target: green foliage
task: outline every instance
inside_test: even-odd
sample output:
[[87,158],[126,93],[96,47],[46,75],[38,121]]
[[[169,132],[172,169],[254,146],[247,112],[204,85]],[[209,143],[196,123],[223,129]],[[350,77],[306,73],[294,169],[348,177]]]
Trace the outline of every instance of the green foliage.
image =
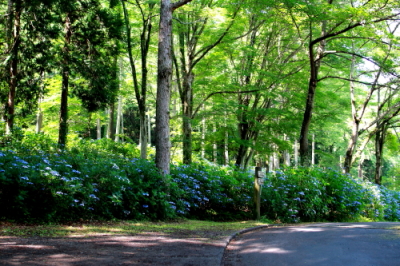
[[[1,166],[0,185],[1,189],[0,198],[0,206],[1,219],[5,218],[18,221],[31,222],[55,222],[82,219],[161,219],[172,218],[176,215],[171,211],[167,199],[167,187],[153,163],[136,159],[131,159],[118,155],[113,155],[105,150],[100,142],[99,146],[103,148],[96,150],[92,143],[81,143],[81,150],[76,147],[68,151],[61,151],[52,148],[56,144],[50,145],[45,142],[39,146],[47,148],[46,152],[28,145],[39,139],[32,138],[32,141],[26,141],[27,147],[21,144],[13,146],[18,150],[5,150],[0,154]],[[116,145],[115,151],[126,152]]]
[[[200,162],[190,165],[172,165],[170,176],[162,176],[152,161],[138,159],[139,152],[135,145],[116,143],[110,140],[88,141],[81,140],[72,143],[68,150],[59,150],[58,146],[44,134],[25,135],[21,140],[12,140],[7,148],[0,149],[0,220],[9,220],[21,222],[59,222],[96,219],[105,219],[162,220],[180,217],[213,220],[245,220],[253,218],[253,173],[232,167],[223,167],[206,162]],[[317,168],[290,168],[283,170],[269,173],[262,189],[262,213],[263,220],[286,222],[315,221],[355,221],[360,219],[396,221],[400,221],[400,193],[345,175],[333,170],[324,170]]]
[[177,197],[173,203],[176,207],[179,214],[192,218],[218,220],[247,219],[251,218],[251,205],[252,185],[253,180],[252,175],[245,171],[229,167],[222,167],[205,162],[206,163],[197,163],[190,165],[180,165],[172,167],[171,172],[172,183],[177,187]]
[[356,220],[362,216],[374,220],[382,220],[386,219],[391,221],[400,220],[400,207],[398,199],[399,193],[387,189],[383,187],[379,187],[367,181],[362,181],[340,173],[334,170],[323,170],[319,168],[291,168],[284,171],[278,171],[270,173],[262,191],[262,214],[271,219],[278,220],[283,222],[316,221],[349,221]]

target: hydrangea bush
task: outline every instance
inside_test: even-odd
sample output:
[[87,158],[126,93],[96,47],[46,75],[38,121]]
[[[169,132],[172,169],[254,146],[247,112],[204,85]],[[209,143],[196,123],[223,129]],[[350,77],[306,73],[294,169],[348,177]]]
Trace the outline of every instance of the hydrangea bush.
[[269,173],[268,177],[262,188],[262,214],[270,219],[286,222],[331,221],[354,221],[362,217],[372,220],[383,220],[396,221],[400,220],[400,208],[399,193],[389,190],[384,187],[380,186],[343,174],[331,169],[324,170],[319,168],[303,168],[299,167],[276,171]]
[[218,166],[208,163],[195,163],[190,166],[184,165],[172,166],[171,173],[172,182],[176,185],[180,192],[175,195],[179,195],[172,204],[177,207],[177,212],[181,215],[188,217],[202,219],[224,220],[239,219],[247,219],[251,218],[251,210],[253,187],[252,188],[253,175],[248,172],[235,168]]
[[[22,222],[60,222],[83,219],[148,219],[155,220],[182,217],[218,220],[249,219],[253,217],[253,191],[254,173],[231,167],[223,167],[205,162],[189,165],[173,165],[169,176],[161,176],[152,161],[137,159],[137,147],[131,144],[114,144],[109,140],[89,141],[79,141],[71,145],[69,150],[61,150],[44,136],[36,135],[13,143],[0,150],[0,220],[10,220]],[[353,221],[363,217],[373,220],[400,221],[400,193],[328,169],[310,168],[290,168],[269,173],[262,189],[262,216],[274,221],[288,222],[313,221]]]

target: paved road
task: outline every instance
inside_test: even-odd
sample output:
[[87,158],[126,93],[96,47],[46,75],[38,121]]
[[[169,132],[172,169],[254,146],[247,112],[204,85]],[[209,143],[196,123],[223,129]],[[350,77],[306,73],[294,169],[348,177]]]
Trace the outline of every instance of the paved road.
[[400,265],[400,223],[320,223],[298,226],[274,227],[256,230],[238,236],[229,243],[224,255],[223,266],[278,266],[282,265],[299,266],[307,265],[330,266],[396,266]]

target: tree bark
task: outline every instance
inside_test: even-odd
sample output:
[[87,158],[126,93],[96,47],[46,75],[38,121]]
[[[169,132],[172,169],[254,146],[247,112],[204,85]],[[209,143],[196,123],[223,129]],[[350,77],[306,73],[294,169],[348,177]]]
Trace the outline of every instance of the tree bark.
[[181,93],[181,97],[183,112],[183,122],[182,126],[183,138],[183,164],[191,164],[192,160],[192,128],[193,106],[193,91],[192,87],[194,76],[192,72],[188,73],[185,73],[183,79],[183,93]]
[[156,110],[156,165],[162,174],[169,174],[170,170],[170,139],[169,116],[170,111],[169,108],[171,87],[172,67],[171,53],[172,17],[172,6],[170,0],[161,0],[160,20],[158,52],[158,66],[157,87]]
[[36,134],[37,134],[41,133],[43,121],[43,113],[40,107],[37,114],[36,129]]
[[116,129],[115,132],[115,142],[119,142],[120,141],[120,137],[122,124],[122,96],[119,96],[118,102],[117,113]]
[[97,138],[98,140],[101,139],[101,122],[100,118],[97,118]]
[[376,184],[381,185],[382,179],[382,162],[383,146],[387,128],[386,127],[385,125],[382,125],[380,129],[377,132],[375,136],[375,156],[376,160],[375,165],[375,169],[374,180]]
[[[311,122],[314,104],[314,100],[318,81],[318,74],[321,62],[322,57],[325,50],[326,40],[321,40],[319,46],[315,54],[314,48],[315,42],[310,42],[308,49],[309,53],[310,74],[307,97],[306,102],[302,125],[301,128],[299,141],[300,145],[300,161],[301,165],[309,165],[309,144],[308,140],[309,130]],[[326,20],[322,24],[322,35],[325,35],[326,27]]]
[[72,32],[71,27],[71,21],[70,16],[71,15],[67,14],[65,19],[65,23],[64,27],[65,33],[63,53],[62,81],[61,98],[60,112],[59,127],[59,134],[58,143],[60,147],[64,148],[66,144],[68,131],[68,100],[69,78],[69,73],[70,69],[69,68],[70,54],[69,47],[71,39]]
[[174,10],[190,2],[192,0],[182,0],[172,4],[170,0],[161,0],[159,31],[158,56],[157,94],[156,101],[156,157],[155,155],[156,166],[162,174],[166,175],[170,173],[170,150],[171,146],[170,141],[170,137],[169,116],[170,112],[169,107],[171,95],[172,62],[172,15]]
[[8,65],[9,75],[9,87],[8,98],[6,106],[6,113],[5,117],[6,125],[6,134],[11,134],[13,130],[14,125],[15,105],[15,96],[18,83],[18,61],[20,42],[20,18],[22,10],[22,4],[20,0],[13,1],[9,0],[8,3],[8,10],[7,33],[8,48],[10,52],[11,56],[10,61]]
[[109,108],[109,110],[108,115],[109,115],[107,131],[107,138],[113,140],[115,136],[115,128],[114,124],[115,120],[115,105],[116,104],[112,103]]
[[[127,32],[127,47],[131,71],[136,99],[138,104],[140,124],[139,128],[140,132],[139,136],[140,152],[140,156],[143,160],[147,158],[147,144],[149,140],[147,138],[146,110],[147,88],[148,71],[147,64],[147,60],[152,30],[152,23],[151,19],[153,17],[151,13],[146,17],[138,1],[136,2],[138,6],[142,13],[142,28],[140,36],[141,74],[141,83],[139,86],[138,75],[135,63],[134,57],[132,53],[132,44],[131,31],[128,11],[125,5],[125,1],[121,0],[124,15],[126,32]],[[153,4],[149,4],[149,5],[152,10]]]
[[[354,151],[357,144],[358,139],[359,127],[361,119],[358,116],[356,108],[356,102],[355,97],[354,86],[353,82],[350,82],[350,98],[352,110],[352,132],[351,136],[346,152],[345,160],[343,165],[345,173],[349,173],[352,165]],[[353,75],[355,62],[355,58],[353,55],[352,60],[350,72],[350,80],[354,79],[353,78]]]

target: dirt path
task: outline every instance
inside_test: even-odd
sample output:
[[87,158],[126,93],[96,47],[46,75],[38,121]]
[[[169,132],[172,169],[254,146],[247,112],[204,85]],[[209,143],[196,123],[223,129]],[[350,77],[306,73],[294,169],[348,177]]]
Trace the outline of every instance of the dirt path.
[[98,265],[163,265],[186,266],[192,265],[207,266],[213,266],[220,265],[225,246],[226,246],[228,237],[224,236],[202,237],[204,238],[187,237],[180,235],[173,235],[154,233],[149,233],[132,236],[104,236],[56,238],[34,238],[0,237],[0,265]]

